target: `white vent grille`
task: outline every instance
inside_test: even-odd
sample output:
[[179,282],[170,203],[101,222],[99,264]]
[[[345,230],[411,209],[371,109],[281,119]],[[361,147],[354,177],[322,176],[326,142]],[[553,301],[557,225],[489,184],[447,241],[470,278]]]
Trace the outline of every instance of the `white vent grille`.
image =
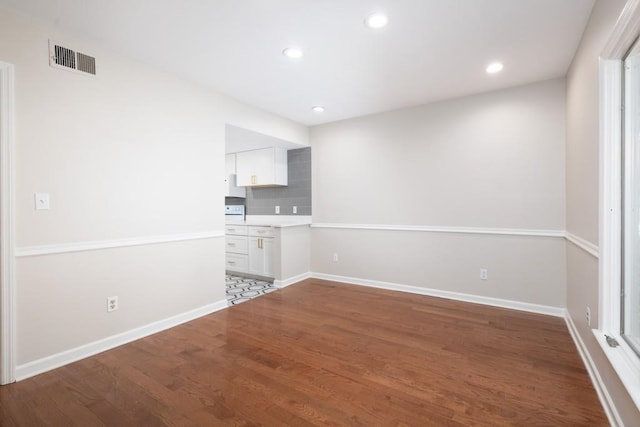
[[96,74],[95,62],[95,58],[78,52],[77,55],[77,70],[94,75]]
[[49,40],[49,63],[52,67],[75,71],[87,74],[96,75],[96,65],[94,57],[75,51]]

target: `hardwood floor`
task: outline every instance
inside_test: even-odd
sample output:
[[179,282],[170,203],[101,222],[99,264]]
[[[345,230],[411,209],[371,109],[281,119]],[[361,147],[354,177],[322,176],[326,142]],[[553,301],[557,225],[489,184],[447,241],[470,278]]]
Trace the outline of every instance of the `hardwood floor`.
[[503,425],[586,426],[609,425],[563,319],[435,298],[311,279],[138,341],[15,384],[0,387],[0,426],[102,426],[204,426],[225,425],[262,426],[351,425],[378,426],[496,426]]

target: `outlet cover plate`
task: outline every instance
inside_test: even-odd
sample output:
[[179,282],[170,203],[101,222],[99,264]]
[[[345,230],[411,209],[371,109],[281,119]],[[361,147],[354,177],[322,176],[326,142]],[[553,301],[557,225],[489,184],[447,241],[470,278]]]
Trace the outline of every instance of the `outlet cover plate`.
[[119,305],[117,296],[112,296],[114,297],[108,297],[107,300],[107,312],[112,312],[118,310]]
[[34,197],[35,199],[35,209],[38,210],[49,210],[50,208],[50,197],[49,193],[35,193]]

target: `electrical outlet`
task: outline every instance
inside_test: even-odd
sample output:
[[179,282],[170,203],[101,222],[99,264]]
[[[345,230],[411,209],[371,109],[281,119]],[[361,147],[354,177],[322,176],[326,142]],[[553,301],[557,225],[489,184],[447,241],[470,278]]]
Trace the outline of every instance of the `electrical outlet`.
[[118,310],[118,306],[119,306],[118,302],[118,298],[117,296],[107,297],[107,312],[112,312]]
[[483,280],[488,280],[488,270],[486,269],[480,269],[480,279]]
[[591,318],[590,307],[587,306],[586,309],[586,319],[588,326],[591,326]]
[[292,211],[293,214],[297,214],[297,206],[293,206]]
[[338,257],[338,253],[333,253],[333,262],[338,262],[339,258]]
[[35,209],[38,210],[49,210],[50,208],[50,197],[49,193],[36,193],[34,194],[35,204]]
[[275,206],[275,214],[280,214],[280,206]]

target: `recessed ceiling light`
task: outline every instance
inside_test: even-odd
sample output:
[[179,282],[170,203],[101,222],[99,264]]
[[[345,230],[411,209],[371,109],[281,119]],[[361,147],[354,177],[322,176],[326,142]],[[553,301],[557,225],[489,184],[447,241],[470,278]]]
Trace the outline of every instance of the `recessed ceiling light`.
[[325,111],[325,107],[318,105],[312,107],[312,110],[317,113],[321,113]]
[[373,13],[366,18],[365,23],[366,26],[373,29],[377,29],[382,28],[386,26],[388,22],[388,18],[385,14],[381,13]]
[[303,55],[302,49],[291,47],[289,48],[285,48],[282,52],[283,56],[285,56],[292,59],[297,59],[301,58]]
[[503,70],[504,66],[501,62],[496,62],[489,64],[486,69],[486,72],[490,74],[494,74],[499,72]]

